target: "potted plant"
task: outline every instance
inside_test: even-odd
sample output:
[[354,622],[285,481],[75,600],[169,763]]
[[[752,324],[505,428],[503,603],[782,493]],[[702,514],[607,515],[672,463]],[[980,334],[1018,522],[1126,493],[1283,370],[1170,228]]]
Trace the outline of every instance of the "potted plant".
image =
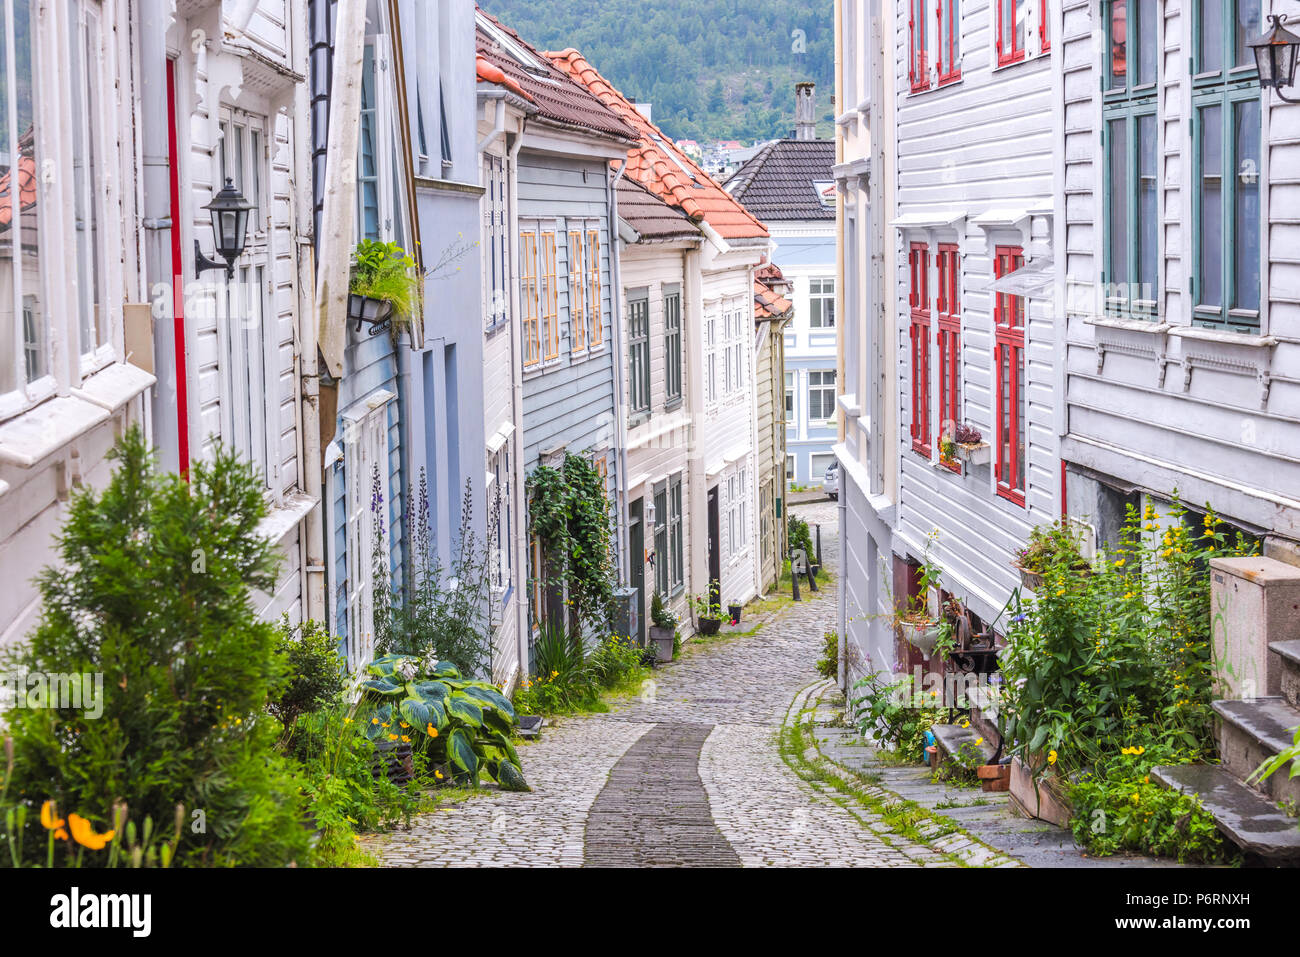
[[387,329],[395,322],[400,325],[409,322],[419,308],[423,279],[417,272],[413,258],[397,243],[365,239],[355,247],[349,287],[348,317],[355,322],[358,333],[363,323],[371,324],[370,334],[375,335]]
[[674,642],[677,627],[676,616],[665,606],[661,595],[657,591],[653,594],[651,606],[651,625],[649,629],[649,642],[655,653],[655,662],[673,660]]
[[959,425],[955,428],[952,438],[952,455],[971,466],[987,464],[991,461],[991,445],[983,440],[981,430],[969,425]]
[[930,549],[937,535],[937,530],[928,537],[919,578],[919,588],[916,595],[909,597],[904,606],[896,615],[896,625],[902,638],[922,652],[923,656],[928,660],[943,636],[944,630],[939,605],[939,587],[942,570],[930,557]]
[[741,618],[743,607],[742,603],[733,602],[728,604],[728,610],[730,617],[730,621],[732,625],[738,624]]
[[1062,519],[1049,524],[1037,526],[1031,531],[1028,546],[1019,550],[1011,564],[1020,572],[1022,586],[1032,591],[1038,591],[1042,589],[1044,573],[1051,568],[1063,566],[1074,572],[1087,573],[1090,567],[1081,552],[1075,532]]
[[709,593],[692,597],[691,605],[697,617],[697,627],[702,635],[716,635],[722,622],[720,603],[712,599],[714,593],[711,589]]

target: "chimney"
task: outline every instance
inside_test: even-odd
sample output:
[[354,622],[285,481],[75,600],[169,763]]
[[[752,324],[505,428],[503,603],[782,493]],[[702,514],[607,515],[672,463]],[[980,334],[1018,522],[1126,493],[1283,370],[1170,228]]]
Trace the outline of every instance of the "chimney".
[[815,102],[815,86],[813,82],[804,81],[795,84],[795,139],[800,140],[812,140],[816,138],[815,127],[816,123]]

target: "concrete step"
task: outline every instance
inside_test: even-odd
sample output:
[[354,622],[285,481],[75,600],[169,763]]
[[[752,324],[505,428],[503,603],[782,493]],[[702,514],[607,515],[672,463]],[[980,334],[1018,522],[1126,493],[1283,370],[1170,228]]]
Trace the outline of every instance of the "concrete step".
[[1291,706],[1300,708],[1300,638],[1290,640],[1273,642],[1268,645],[1270,651],[1278,656],[1281,661],[1281,693]]
[[974,745],[977,740],[984,738],[977,746],[984,758],[984,764],[991,761],[996,749],[996,742],[992,742],[985,736],[981,735],[975,727],[963,728],[959,725],[947,724],[933,725],[931,730],[935,737],[941,758],[949,758],[956,754],[967,744]]
[[[1245,700],[1217,700],[1211,703],[1217,716],[1219,753],[1224,768],[1236,777],[1244,781],[1265,761],[1293,744],[1296,727],[1300,725],[1300,711],[1290,705],[1285,698],[1269,696]],[[1266,780],[1251,785],[1266,797],[1279,801],[1291,800],[1300,803],[1300,777],[1289,778],[1289,769],[1281,768]]]
[[1220,831],[1247,855],[1265,863],[1300,865],[1300,821],[1285,814],[1275,804],[1243,784],[1222,767],[1209,765],[1179,765],[1152,768],[1151,775],[1160,785],[1184,793],[1196,793],[1207,811],[1213,816]]

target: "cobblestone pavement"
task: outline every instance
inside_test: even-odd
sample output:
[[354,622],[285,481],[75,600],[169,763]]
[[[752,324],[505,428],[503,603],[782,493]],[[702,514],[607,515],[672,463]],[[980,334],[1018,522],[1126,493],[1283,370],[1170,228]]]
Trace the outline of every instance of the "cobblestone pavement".
[[[532,793],[492,793],[417,818],[410,829],[368,839],[365,846],[387,866],[820,865],[900,866],[946,862],[936,851],[893,835],[872,814],[848,810],[796,775],[781,757],[778,738],[782,724],[814,690],[827,688],[814,671],[824,631],[835,623],[835,590],[832,585],[787,608],[752,635],[715,640],[658,669],[639,697],[606,714],[557,719],[544,730],[541,740],[519,750]],[[823,501],[793,511],[822,526],[823,558],[830,569],[836,567],[835,503]]]

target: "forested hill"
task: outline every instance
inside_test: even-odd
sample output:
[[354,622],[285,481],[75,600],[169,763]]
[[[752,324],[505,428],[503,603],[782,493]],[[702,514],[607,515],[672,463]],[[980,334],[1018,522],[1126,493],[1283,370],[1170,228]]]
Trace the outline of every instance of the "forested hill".
[[691,138],[704,142],[731,138],[745,142],[789,135],[793,126],[795,81],[812,79],[817,85],[818,135],[832,136],[834,35],[833,0],[479,0],[480,5],[542,51],[575,47],[630,99],[652,103],[654,121],[675,139]]

